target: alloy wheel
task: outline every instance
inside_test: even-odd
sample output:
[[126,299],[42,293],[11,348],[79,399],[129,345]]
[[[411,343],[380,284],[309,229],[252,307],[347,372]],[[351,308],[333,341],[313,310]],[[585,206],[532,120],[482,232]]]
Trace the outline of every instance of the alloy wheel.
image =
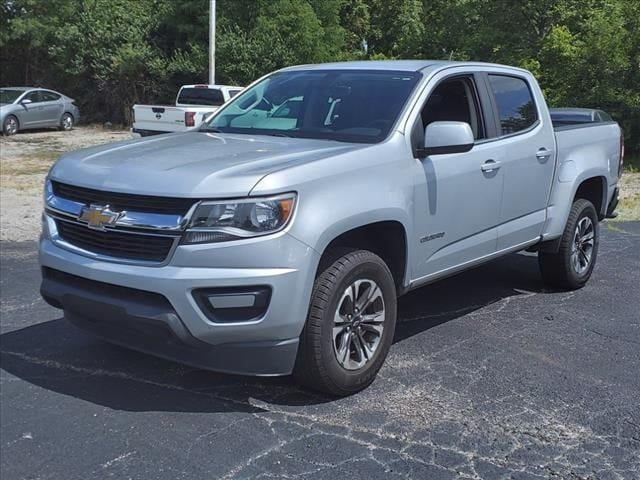
[[63,129],[66,130],[71,130],[73,126],[73,120],[71,116],[69,115],[65,115],[63,118],[62,123]]
[[5,125],[5,131],[8,135],[12,135],[16,133],[18,129],[18,123],[16,119],[12,117],[9,117],[6,122]]
[[348,370],[356,370],[362,367],[372,359],[381,341],[384,328],[385,314],[385,306],[382,291],[375,281],[368,279],[358,279],[346,288],[340,299],[334,316],[333,337],[334,352],[338,361],[342,367]]
[[590,267],[595,241],[595,229],[593,223],[589,217],[582,217],[576,226],[574,237],[573,247],[571,253],[571,263],[576,273],[581,275]]

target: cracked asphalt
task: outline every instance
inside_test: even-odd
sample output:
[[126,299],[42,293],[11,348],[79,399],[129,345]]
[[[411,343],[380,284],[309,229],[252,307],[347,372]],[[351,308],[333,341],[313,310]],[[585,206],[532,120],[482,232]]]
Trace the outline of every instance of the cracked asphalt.
[[386,363],[374,384],[361,394],[336,400],[299,389],[288,378],[258,379],[205,372],[122,349],[91,338],[61,319],[61,312],[46,305],[38,295],[39,276],[35,242],[2,243],[0,366],[0,476],[4,479],[228,479],[232,478],[367,479],[451,479],[455,478],[520,479],[640,479],[640,222],[605,226],[595,273],[587,287],[577,292],[546,291],[541,283],[534,255],[517,254],[410,293],[401,299],[396,339]]

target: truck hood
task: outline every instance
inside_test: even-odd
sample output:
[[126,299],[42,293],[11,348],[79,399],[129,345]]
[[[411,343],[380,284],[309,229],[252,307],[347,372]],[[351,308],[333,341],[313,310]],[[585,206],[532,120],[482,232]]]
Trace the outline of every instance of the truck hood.
[[186,132],[120,142],[76,151],[62,156],[50,171],[50,178],[65,183],[108,191],[164,196],[210,198],[247,196],[260,179],[272,172],[303,163],[311,162],[367,146],[362,144],[352,144],[322,140],[192,132]]

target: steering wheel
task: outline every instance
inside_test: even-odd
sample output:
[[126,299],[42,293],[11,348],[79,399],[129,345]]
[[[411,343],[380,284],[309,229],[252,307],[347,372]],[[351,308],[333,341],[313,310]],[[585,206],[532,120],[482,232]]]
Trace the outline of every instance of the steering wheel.
[[267,104],[268,108],[268,112],[269,111],[273,108],[273,104],[262,95],[258,96],[258,94],[254,93],[256,96],[256,100],[253,102],[248,106],[244,108],[241,105],[241,101],[237,106],[238,110],[242,112],[247,112],[251,110],[257,106],[263,101]]

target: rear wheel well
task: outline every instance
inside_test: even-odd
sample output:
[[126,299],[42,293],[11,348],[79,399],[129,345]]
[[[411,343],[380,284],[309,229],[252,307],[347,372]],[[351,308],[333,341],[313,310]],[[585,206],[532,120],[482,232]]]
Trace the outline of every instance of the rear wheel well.
[[393,276],[397,291],[402,293],[406,269],[407,253],[406,233],[402,223],[395,221],[383,221],[362,226],[343,233],[331,241],[324,250],[320,264],[320,269],[326,268],[334,259],[335,253],[345,249],[361,249],[371,251],[380,257],[387,265]]
[[604,194],[606,190],[606,179],[603,177],[592,177],[582,182],[579,186],[574,197],[574,201],[578,199],[584,199],[590,201],[594,206],[598,215],[599,220],[603,219],[605,215]]

